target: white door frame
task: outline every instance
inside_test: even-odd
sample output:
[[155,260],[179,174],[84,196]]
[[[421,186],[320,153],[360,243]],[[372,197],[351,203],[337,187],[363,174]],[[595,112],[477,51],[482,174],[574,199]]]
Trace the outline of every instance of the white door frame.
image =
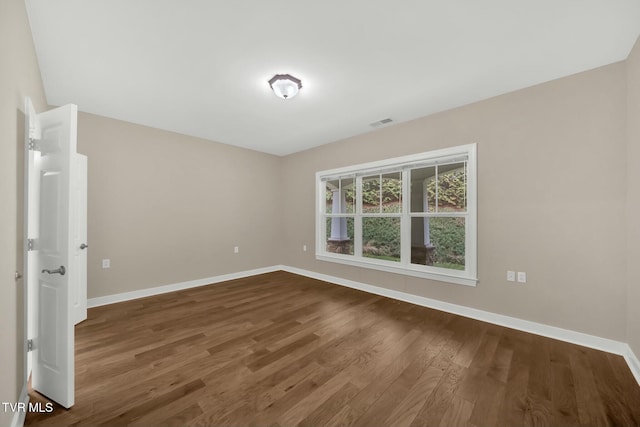
[[[29,141],[34,140],[39,140],[41,137],[41,131],[35,110],[31,100],[28,96],[25,100],[25,140],[23,146],[24,155],[23,212],[23,282],[24,290],[23,294],[24,304],[24,339],[25,339],[23,371],[24,390],[26,393],[28,383],[32,368],[32,364],[31,355],[28,348],[28,342],[32,333],[31,329],[33,321],[30,317],[33,309],[33,293],[29,289],[29,279],[31,272],[27,271],[30,265],[28,261],[29,251],[28,242],[29,220],[29,197],[33,196],[29,189],[30,156]],[[28,402],[28,393],[26,398]]]

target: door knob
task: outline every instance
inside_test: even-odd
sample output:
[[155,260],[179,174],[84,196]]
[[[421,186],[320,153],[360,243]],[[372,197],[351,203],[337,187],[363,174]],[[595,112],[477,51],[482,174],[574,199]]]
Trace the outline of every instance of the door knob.
[[83,250],[89,247],[88,246],[88,245],[84,243],[82,244],[81,244],[79,248]]
[[60,266],[59,268],[55,270],[44,269],[43,268],[42,273],[55,274],[65,275],[66,271],[65,267],[64,266]]

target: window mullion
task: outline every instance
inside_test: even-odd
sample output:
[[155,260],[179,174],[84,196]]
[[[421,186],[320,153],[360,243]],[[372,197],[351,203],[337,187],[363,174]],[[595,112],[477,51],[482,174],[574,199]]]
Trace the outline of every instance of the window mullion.
[[402,211],[401,222],[401,258],[400,263],[405,266],[410,264],[411,258],[411,231],[410,226],[411,226],[409,213],[410,211],[410,189],[409,170],[402,170],[402,202],[401,206]]
[[360,177],[356,177],[355,189],[356,203],[356,211],[354,217],[354,257],[362,257],[362,238],[363,234],[362,227],[362,177],[358,176]]

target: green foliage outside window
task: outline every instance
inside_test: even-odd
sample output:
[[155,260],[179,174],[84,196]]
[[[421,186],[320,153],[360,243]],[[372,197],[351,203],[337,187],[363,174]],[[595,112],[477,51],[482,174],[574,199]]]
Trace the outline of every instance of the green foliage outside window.
[[447,268],[464,269],[465,261],[465,224],[463,218],[439,218],[430,218],[430,231],[432,243],[435,247],[435,260],[434,265]]
[[[466,200],[465,172],[464,168],[461,168],[438,174],[438,204],[440,209],[448,207],[453,208],[456,210],[461,210],[465,209]],[[429,206],[435,206],[436,190],[436,180],[433,179],[428,182],[427,187],[428,200]]]
[[400,260],[401,245],[400,238],[400,223],[399,218],[378,217],[374,218],[363,218],[363,253],[365,256],[390,258],[395,261]]
[[[402,184],[400,180],[387,178],[383,178],[382,183],[382,202],[387,203],[392,202],[401,198],[402,190]],[[362,186],[363,196],[363,204],[377,206],[380,202],[380,188],[376,180],[364,181]],[[348,204],[352,204],[355,199],[355,189],[353,186],[345,189],[345,199]],[[326,191],[326,201],[332,200],[332,192]]]

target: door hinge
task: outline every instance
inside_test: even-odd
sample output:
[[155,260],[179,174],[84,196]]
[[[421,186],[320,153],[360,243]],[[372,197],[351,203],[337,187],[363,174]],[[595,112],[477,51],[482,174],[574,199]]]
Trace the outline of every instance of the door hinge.
[[28,341],[27,339],[27,352],[29,352],[33,351],[34,347],[34,344],[33,339],[29,339]]
[[35,239],[27,239],[27,249],[28,251],[32,251],[35,250]]
[[31,138],[29,138],[28,147],[29,150],[32,151],[41,151],[38,142],[38,140]]

